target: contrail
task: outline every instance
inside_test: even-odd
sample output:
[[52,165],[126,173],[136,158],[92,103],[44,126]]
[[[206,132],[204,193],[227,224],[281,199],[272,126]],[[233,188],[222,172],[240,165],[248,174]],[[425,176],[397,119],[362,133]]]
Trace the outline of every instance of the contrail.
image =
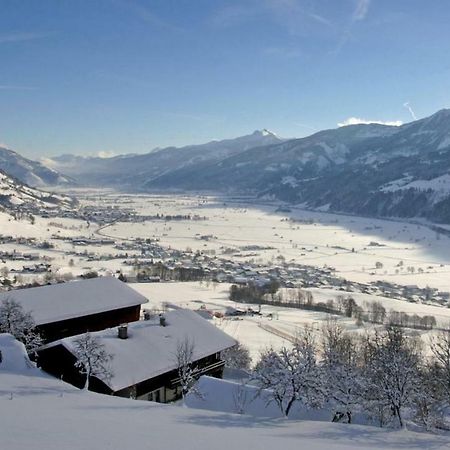
[[417,120],[417,117],[414,111],[410,105],[409,102],[405,102],[403,105],[406,109],[407,108],[411,115],[413,119],[413,120]]

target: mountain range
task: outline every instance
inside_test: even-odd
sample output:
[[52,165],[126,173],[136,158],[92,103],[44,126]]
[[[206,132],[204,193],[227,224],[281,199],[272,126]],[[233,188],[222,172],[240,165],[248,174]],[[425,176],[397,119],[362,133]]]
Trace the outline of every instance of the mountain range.
[[83,157],[71,155],[67,155],[45,160],[46,164],[58,171],[74,178],[78,183],[86,185],[111,185],[135,189],[143,188],[150,181],[182,169],[189,169],[195,171],[201,171],[203,167],[219,162],[255,147],[283,142],[273,133],[267,130],[258,130],[251,134],[233,139],[214,141],[205,144],[185,146],[180,148],[172,147],[157,150],[144,154],[136,154],[122,155],[110,158],[90,157]]
[[[321,131],[305,138],[284,140],[267,130],[257,131],[247,136],[179,148],[171,147],[142,154],[130,154],[106,158],[65,155],[45,160],[55,177],[68,181],[74,180],[81,185],[106,186],[143,191],[165,190],[202,191],[252,195],[279,200],[313,209],[381,217],[423,218],[436,222],[450,223],[450,110],[444,109],[429,117],[399,126],[389,126],[377,124],[362,124]],[[2,164],[0,159],[0,169],[8,171]]]
[[25,184],[35,187],[51,186],[56,185],[68,184],[72,182],[69,178],[48,167],[40,162],[28,159],[10,149],[4,147],[0,147],[0,169]]

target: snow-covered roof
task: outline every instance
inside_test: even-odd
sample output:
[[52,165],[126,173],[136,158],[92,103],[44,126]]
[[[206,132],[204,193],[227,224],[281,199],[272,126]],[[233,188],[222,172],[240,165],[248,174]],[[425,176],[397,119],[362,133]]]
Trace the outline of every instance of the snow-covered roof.
[[[128,339],[118,339],[117,327],[90,334],[99,338],[108,353],[113,355],[111,366],[113,373],[113,377],[105,382],[114,392],[143,381],[171,371],[177,368],[176,355],[177,345],[187,337],[193,343],[194,349],[193,359],[198,360],[202,358],[231,347],[237,344],[235,340],[193,311],[182,309],[178,309],[165,313],[166,326],[160,326],[158,315],[151,320],[129,323],[128,328]],[[76,336],[57,341],[48,345],[50,347],[60,344],[73,353]]]
[[149,302],[146,298],[122,282],[113,277],[100,277],[90,279],[45,286],[10,291],[0,294],[0,302],[7,298],[13,299],[20,303],[25,310],[31,312],[36,324],[40,325],[103,312],[143,304]]

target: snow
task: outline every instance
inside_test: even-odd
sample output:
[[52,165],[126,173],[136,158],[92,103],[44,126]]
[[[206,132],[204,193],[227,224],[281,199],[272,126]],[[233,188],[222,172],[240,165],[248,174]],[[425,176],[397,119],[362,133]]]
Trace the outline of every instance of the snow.
[[[33,203],[34,206],[38,205],[44,208],[53,209],[58,206],[53,200],[50,193],[35,189],[23,184],[4,173],[0,171],[0,193],[2,197],[4,197],[3,203],[5,204],[9,203],[12,205],[20,205],[26,203]],[[27,173],[27,183],[32,184],[42,185],[42,180],[30,172]],[[66,207],[70,204],[71,200],[66,197],[59,196],[58,198],[61,202],[61,205]]]
[[[438,238],[435,232],[423,226],[396,221],[380,220],[308,211],[292,206],[290,214],[274,212],[279,204],[273,205],[238,202],[225,198],[187,196],[123,195],[104,191],[100,199],[97,190],[91,190],[88,194],[94,196],[89,205],[108,204],[132,206],[141,214],[198,214],[208,219],[200,221],[174,221],[166,223],[159,221],[148,221],[137,223],[115,223],[101,230],[99,234],[126,241],[136,237],[158,239],[163,246],[184,250],[189,247],[194,251],[213,251],[220,257],[223,248],[235,248],[238,252],[239,246],[256,244],[272,248],[257,252],[256,260],[271,262],[281,254],[289,261],[321,267],[326,264],[337,269],[337,274],[352,281],[369,282],[379,279],[400,284],[416,284],[421,287],[430,286],[448,292],[448,257],[450,250],[450,239],[442,235]],[[70,243],[51,239],[51,235],[91,237],[96,231],[95,226],[87,227],[85,222],[72,219],[59,218],[55,221],[61,224],[60,229],[54,226],[55,219],[36,218],[36,224],[32,225],[26,221],[14,221],[11,217],[0,212],[0,229],[2,234],[49,240],[55,245],[55,249],[40,251],[41,255],[52,258],[52,269],[55,273],[62,267],[76,275],[88,270],[96,270],[105,273],[122,269],[126,274],[131,270],[119,260],[87,261],[87,257],[66,255],[74,250]],[[112,245],[99,247],[87,246],[81,250],[102,255],[117,253],[116,249]],[[213,234],[219,238],[208,242],[198,239],[196,235]],[[11,269],[22,268],[22,262],[9,261],[5,264]],[[369,241],[378,241],[383,247],[368,247]],[[373,270],[377,261],[383,263],[383,270]],[[406,272],[406,266],[415,266],[415,273]],[[313,223],[289,222],[287,217],[294,220],[309,221]],[[74,258],[75,266],[68,268],[68,260]],[[396,266],[401,259],[406,264],[403,269]],[[27,251],[31,249],[15,245],[16,250]],[[5,244],[2,249],[11,250],[11,245]],[[242,257],[230,257],[236,261],[241,261]]]
[[0,334],[0,349],[2,357],[2,361],[0,364],[0,374],[3,372],[10,372],[14,373],[26,371],[34,367],[27,355],[24,345],[15,339],[11,334],[5,333]]
[[4,299],[9,298],[14,299],[22,305],[25,311],[31,311],[36,324],[40,325],[98,313],[147,303],[147,299],[130,288],[124,283],[112,277],[100,277],[90,279],[25,289],[16,290],[0,293],[0,302]]
[[381,191],[387,192],[391,192],[399,190],[406,190],[411,188],[423,191],[430,190],[434,191],[441,197],[450,193],[450,174],[446,174],[427,180],[417,180],[411,181],[411,177],[406,177],[402,179],[393,181],[386,185],[382,187]]
[[292,176],[286,176],[282,178],[281,183],[284,185],[288,184],[289,186],[294,188],[298,186],[298,183],[296,178]]
[[[201,398],[194,393],[189,393],[185,400],[185,405],[190,408],[203,409],[212,411],[232,413],[241,413],[262,418],[278,418],[283,417],[281,410],[276,404],[272,402],[268,404],[269,397],[268,393],[263,392],[260,396],[258,387],[232,381],[219,379],[207,376],[201,376],[196,387],[201,394]],[[241,396],[239,400],[236,397]]]
[[[319,142],[318,144],[325,152],[328,158],[329,158],[336,164],[341,164],[345,162],[347,154],[349,153],[348,147],[346,145],[338,143],[333,146],[328,145],[326,142]],[[319,167],[324,168],[328,162],[327,160],[325,164],[324,161]]]
[[[262,305],[262,316],[254,316],[248,315],[237,318],[214,319],[217,326],[222,330],[243,344],[249,349],[253,364],[257,362],[262,351],[271,347],[277,350],[284,346],[292,346],[292,341],[302,327],[306,325],[312,326],[318,331],[329,317],[328,313],[267,305]],[[167,283],[130,283],[131,287],[150,299],[147,307],[162,308],[163,304],[168,302],[173,305],[194,310],[204,307],[207,311],[224,313],[230,308],[235,308],[243,310],[250,307],[257,311],[258,305],[237,303],[229,300],[229,290],[230,284],[224,283],[209,286],[195,282],[171,282]],[[312,288],[304,290],[312,292],[315,302],[322,302],[342,296],[351,295],[357,304],[364,308],[366,302],[379,301],[387,311],[393,310],[410,314],[431,315],[435,317],[438,326],[446,327],[450,322],[450,309],[431,305],[412,303],[376,295],[327,289]],[[372,330],[372,324],[357,326],[354,320],[338,316],[339,324],[353,332],[363,332]],[[432,332],[428,331],[419,331],[426,344]]]
[[436,450],[448,448],[449,436],[445,435],[387,430],[374,427],[316,422],[308,420],[300,421],[265,418],[255,418],[250,416],[204,411],[101,395],[77,390],[71,386],[50,377],[35,368],[20,365],[26,356],[20,348],[11,352],[4,350],[10,347],[10,337],[0,336],[0,348],[8,358],[17,359],[19,365],[6,371],[4,363],[0,364],[0,380],[1,448],[12,450],[113,450],[154,448],[160,450],[227,450],[231,448],[251,450],[295,449],[322,450],[402,449],[406,450],[432,448]]
[[[185,400],[185,404],[188,408],[192,408],[225,413],[243,414],[248,416],[252,416],[261,420],[267,420],[267,418],[276,419],[284,416],[279,407],[271,398],[270,391],[259,388],[250,384],[245,384],[246,379],[237,380],[219,379],[207,376],[201,376],[196,386],[201,395],[193,393],[189,393]],[[301,402],[296,402],[289,415],[289,420],[310,420],[326,422],[330,422],[333,414],[328,407],[314,409],[305,407]],[[368,423],[367,417],[362,413],[355,413],[353,416],[353,424],[358,424],[363,425]]]
[[438,147],[438,150],[444,149],[450,146],[450,136],[445,136],[440,143]]
[[[265,128],[261,130],[260,133],[263,136],[271,136],[275,137],[279,139],[279,136],[275,133]],[[257,131],[254,133],[255,134]]]
[[[128,339],[118,339],[117,328],[92,333],[104,346],[105,351],[113,356],[111,364],[113,375],[112,379],[104,381],[114,392],[168,372],[177,368],[176,355],[177,345],[187,338],[194,344],[194,359],[197,360],[224,350],[235,345],[236,341],[193,311],[177,309],[164,314],[167,323],[166,327],[160,326],[158,316],[148,321],[141,321],[128,324]],[[74,354],[77,336],[50,343],[47,347],[51,347],[61,344]]]

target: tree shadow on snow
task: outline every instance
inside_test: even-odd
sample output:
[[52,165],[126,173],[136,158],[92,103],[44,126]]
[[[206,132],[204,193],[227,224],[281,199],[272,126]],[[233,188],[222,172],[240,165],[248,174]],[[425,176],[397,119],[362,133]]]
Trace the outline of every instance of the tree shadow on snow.
[[288,420],[281,419],[256,417],[235,414],[217,413],[211,414],[191,414],[185,417],[180,417],[179,420],[189,424],[202,425],[207,426],[218,427],[222,429],[231,428],[252,428],[281,427],[288,423]]
[[331,440],[337,443],[342,442],[348,442],[352,447],[356,448],[371,447],[390,449],[437,449],[450,448],[450,436],[440,434],[409,432],[405,430],[394,429],[365,426],[342,424],[327,424],[330,426],[323,426],[317,429],[311,430],[307,426],[303,428],[299,422],[299,433],[285,435],[299,439],[304,439]]

